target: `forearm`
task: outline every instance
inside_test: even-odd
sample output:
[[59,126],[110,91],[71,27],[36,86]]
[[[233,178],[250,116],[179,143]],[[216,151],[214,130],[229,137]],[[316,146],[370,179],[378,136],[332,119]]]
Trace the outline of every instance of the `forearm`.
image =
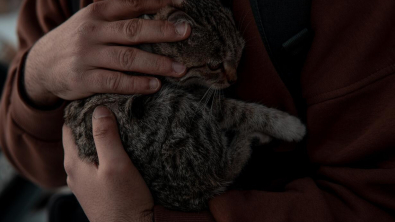
[[[58,1],[43,1],[38,2],[31,0],[25,2],[22,8],[18,26],[19,42],[19,47],[17,55],[10,67],[7,81],[2,96],[0,111],[0,123],[2,130],[0,137],[1,148],[10,161],[21,174],[39,185],[46,187],[56,187],[65,184],[65,175],[62,164],[63,152],[61,141],[61,129],[63,122],[63,112],[64,104],[56,109],[49,111],[44,111],[33,108],[28,102],[24,96],[23,79],[23,68],[27,53],[34,44],[39,39],[47,32],[54,28],[54,23],[60,23],[65,20],[60,16],[65,14]],[[33,8],[40,8],[41,15],[31,10]],[[56,13],[60,14],[52,18]]]
[[55,110],[49,111],[43,111],[37,110],[28,105],[21,94],[20,83],[20,72],[23,65],[23,61],[25,53],[21,52],[16,59],[11,67],[6,87],[4,89],[0,112],[0,123],[3,132],[0,137],[1,147],[3,151],[14,166],[21,174],[41,186],[48,187],[60,186],[65,184],[65,176],[62,164],[63,153],[61,141],[61,128],[63,121],[63,111],[64,105]]
[[[217,221],[221,222],[242,221],[259,222],[263,221],[268,222],[280,221],[282,222],[291,221],[295,222],[299,221],[303,222],[316,221],[328,222],[343,221],[394,221],[394,216],[388,209],[394,209],[393,198],[394,198],[393,189],[388,187],[392,179],[384,179],[383,175],[388,175],[388,178],[395,173],[394,170],[387,169],[367,170],[362,169],[340,168],[322,167],[317,171],[322,179],[302,178],[289,183],[282,192],[253,191],[229,191],[224,194],[214,198],[210,203],[210,212],[188,213],[171,211],[159,206],[154,208],[155,221]],[[342,181],[328,181],[329,177],[340,180]],[[364,184],[362,187],[355,184]],[[346,182],[344,178],[348,178]]]
[[[315,181],[310,178],[304,178],[294,181],[285,187],[285,191],[281,192],[247,191],[232,191],[216,198],[210,203],[210,209],[216,221],[226,222],[233,221],[261,221],[270,222],[279,221],[283,222],[288,221],[301,221],[305,222],[312,221],[332,222],[339,221],[394,221],[393,216],[386,209],[383,202],[374,202],[364,199],[367,197],[354,193],[354,190],[333,182],[318,180]],[[378,196],[379,190],[372,190],[372,194],[380,198],[386,198],[381,195]]]

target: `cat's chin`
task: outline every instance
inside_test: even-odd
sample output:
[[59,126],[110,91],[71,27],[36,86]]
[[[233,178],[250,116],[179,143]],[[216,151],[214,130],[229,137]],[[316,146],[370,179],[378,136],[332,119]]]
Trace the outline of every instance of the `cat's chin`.
[[227,88],[230,87],[231,84],[230,84],[226,82],[216,82],[212,83],[208,82],[205,82],[200,79],[196,78],[197,79],[191,79],[187,81],[182,84],[184,86],[193,86],[193,85],[202,87],[209,88],[216,90],[222,90]]
[[224,84],[213,84],[212,83],[211,88],[217,90],[222,90],[227,88],[230,87],[230,84],[228,83]]
[[192,86],[196,86],[200,87],[209,88],[216,90],[222,90],[228,88],[232,84],[220,82],[222,83],[220,83],[216,82],[212,83],[205,82],[197,78],[191,78],[186,81],[182,82],[178,82],[177,85],[187,87]]
[[231,86],[230,85],[229,83],[216,83],[210,84],[207,83],[203,84],[197,84],[200,86],[204,86],[202,87],[209,88],[215,90],[222,90],[227,88]]

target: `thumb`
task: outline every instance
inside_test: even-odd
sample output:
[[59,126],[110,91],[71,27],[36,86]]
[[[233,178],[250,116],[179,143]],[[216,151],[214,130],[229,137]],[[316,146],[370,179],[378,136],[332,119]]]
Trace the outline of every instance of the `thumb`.
[[118,132],[118,128],[116,120],[114,114],[107,108],[103,106],[98,106],[94,111],[92,119],[93,136],[99,160],[100,165],[104,166],[107,165],[112,165],[126,161],[131,162],[127,154],[124,149]]

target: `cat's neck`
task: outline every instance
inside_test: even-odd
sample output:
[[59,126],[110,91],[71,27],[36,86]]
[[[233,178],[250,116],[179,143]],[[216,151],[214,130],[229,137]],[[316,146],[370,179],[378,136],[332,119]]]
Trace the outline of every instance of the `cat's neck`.
[[166,79],[169,77],[161,77],[157,76],[157,78],[161,81],[162,85],[162,89],[163,87],[168,88],[175,88],[189,92],[193,94],[198,93],[205,92],[209,89],[205,86],[199,85],[198,84],[182,85],[176,82]]

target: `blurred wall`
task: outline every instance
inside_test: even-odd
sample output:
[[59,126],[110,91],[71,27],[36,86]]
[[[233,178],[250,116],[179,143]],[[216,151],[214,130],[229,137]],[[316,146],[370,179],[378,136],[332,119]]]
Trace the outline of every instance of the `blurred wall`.
[[0,62],[6,65],[8,65],[15,53],[15,49],[17,46],[17,37],[16,30],[18,14],[19,8],[21,4],[22,0],[0,0]]

